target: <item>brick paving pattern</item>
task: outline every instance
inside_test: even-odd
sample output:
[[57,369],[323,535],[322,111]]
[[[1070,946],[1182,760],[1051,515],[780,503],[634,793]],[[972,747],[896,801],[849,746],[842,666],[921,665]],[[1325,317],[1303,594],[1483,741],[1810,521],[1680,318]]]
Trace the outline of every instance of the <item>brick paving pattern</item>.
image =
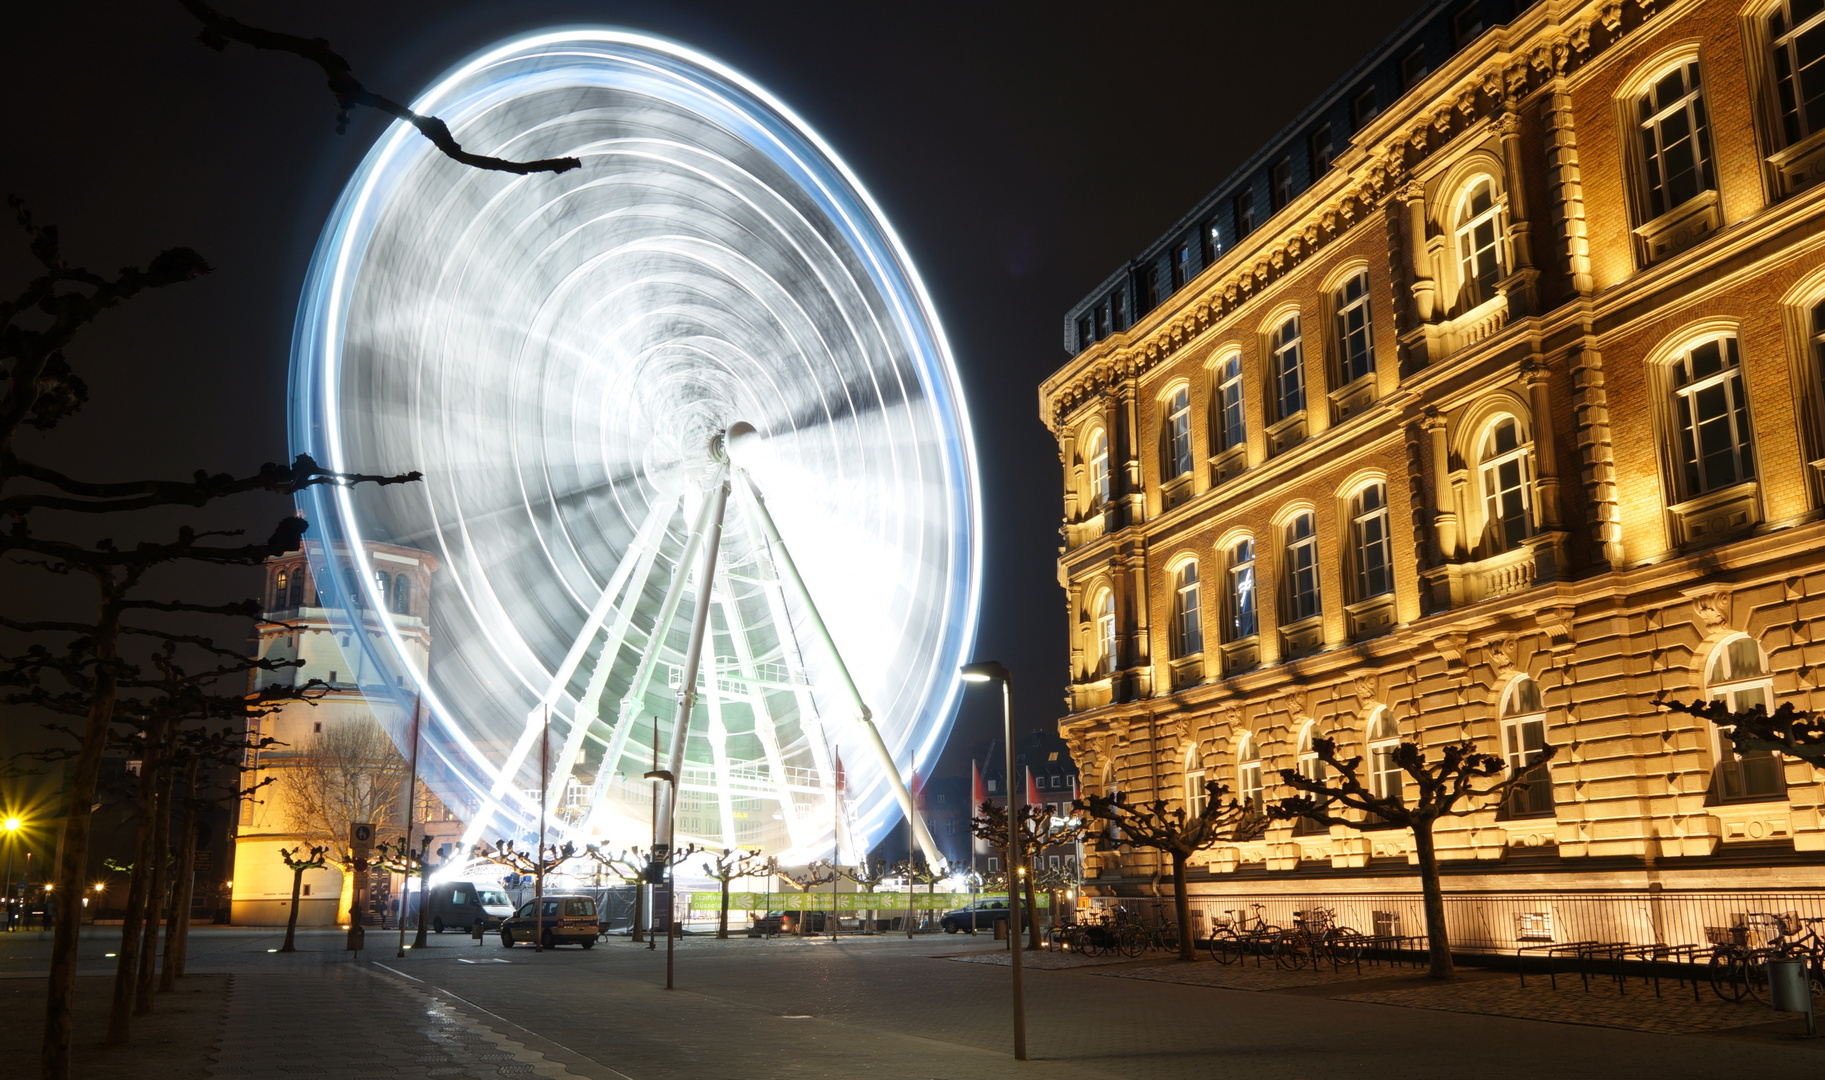
[[1660,999],[1637,983],[1620,995],[1607,979],[1594,982],[1589,993],[1582,989],[1577,979],[1561,979],[1557,990],[1538,977],[1522,988],[1517,977],[1506,977],[1481,981],[1380,990],[1338,995],[1339,1000],[1361,1001],[1425,1009],[1484,1014],[1666,1034],[1685,1034],[1761,1025],[1784,1017],[1753,1001],[1726,1003],[1707,990],[1696,1002],[1688,989],[1665,983]]

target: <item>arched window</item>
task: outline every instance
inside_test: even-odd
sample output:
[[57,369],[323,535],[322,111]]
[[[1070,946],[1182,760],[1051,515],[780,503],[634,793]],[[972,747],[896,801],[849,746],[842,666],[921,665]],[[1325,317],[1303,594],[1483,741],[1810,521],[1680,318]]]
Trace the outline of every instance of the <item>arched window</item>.
[[1116,628],[1114,591],[1106,589],[1100,593],[1095,605],[1096,617],[1096,631],[1100,654],[1097,665],[1097,672],[1102,675],[1110,675],[1116,668]]
[[1203,650],[1198,589],[1199,583],[1197,562],[1193,560],[1182,564],[1175,573],[1172,625],[1174,657],[1179,658],[1200,654]]
[[1207,775],[1202,763],[1202,757],[1198,747],[1194,744],[1188,751],[1184,765],[1184,792],[1187,820],[1195,819],[1202,814],[1207,804],[1208,794],[1206,785]]
[[1270,335],[1271,366],[1275,383],[1276,416],[1280,419],[1285,419],[1305,410],[1302,346],[1302,339],[1299,316],[1294,314],[1287,317]]
[[1264,811],[1264,790],[1262,765],[1257,742],[1252,734],[1244,733],[1237,742],[1237,761],[1238,799],[1241,804],[1259,813]]
[[1321,611],[1317,542],[1314,517],[1309,511],[1298,515],[1285,526],[1284,571],[1287,621],[1293,623],[1318,615]]
[[1165,430],[1166,442],[1166,469],[1167,479],[1173,479],[1190,473],[1193,467],[1191,435],[1191,417],[1188,387],[1180,387],[1168,401]]
[[1255,636],[1258,632],[1255,579],[1255,554],[1252,539],[1244,538],[1233,544],[1228,550],[1228,609],[1225,627],[1228,641],[1236,641]]
[[[1546,744],[1546,717],[1539,684],[1530,677],[1523,676],[1513,680],[1505,690],[1499,708],[1504,756],[1510,775],[1522,769]],[[1541,763],[1526,771],[1526,787],[1515,790],[1504,809],[1510,817],[1550,815],[1555,809],[1548,765]]]
[[411,611],[411,586],[409,578],[404,574],[400,574],[394,579],[392,597],[392,610],[396,613],[410,615]]
[[1479,451],[1478,475],[1483,499],[1488,553],[1492,555],[1514,549],[1533,532],[1533,480],[1531,443],[1523,441],[1521,427],[1514,416],[1506,415],[1496,418],[1486,429]]
[[1393,591],[1392,556],[1385,483],[1372,483],[1360,489],[1351,501],[1353,554],[1355,564],[1356,600],[1360,601]]
[[1641,181],[1644,212],[1650,221],[1677,208],[1715,186],[1706,110],[1698,60],[1695,56],[1681,62],[1649,83],[1637,101],[1637,120],[1644,169]]
[[1367,729],[1367,739],[1369,754],[1369,787],[1372,794],[1380,798],[1402,801],[1404,780],[1402,771],[1396,760],[1396,753],[1401,741],[1398,726],[1391,712],[1386,707],[1380,707],[1372,714]]
[[1216,370],[1215,405],[1215,427],[1212,442],[1216,452],[1223,452],[1246,441],[1246,426],[1244,410],[1244,386],[1241,355],[1237,352],[1224,360]]
[[1755,478],[1746,391],[1739,362],[1737,340],[1732,336],[1719,336],[1689,346],[1670,363],[1673,403],[1679,441],[1679,478],[1681,499],[1689,499]]
[[1094,500],[1094,507],[1107,506],[1111,497],[1111,479],[1109,442],[1105,432],[1100,430],[1092,435],[1089,451],[1089,478],[1091,494]]
[[1825,129],[1825,49],[1825,4],[1817,0],[1780,0],[1768,15],[1768,44],[1784,145],[1792,146]]
[[275,572],[274,579],[274,600],[270,607],[275,610],[285,608],[290,594],[289,584],[290,576],[286,570],[280,569]]
[[388,610],[389,598],[391,593],[392,577],[387,572],[376,570],[373,575],[375,581],[376,591],[379,601],[379,610]]
[[[1302,777],[1317,782],[1324,780],[1326,773],[1325,766],[1313,747],[1317,724],[1308,722],[1301,727],[1296,746],[1296,772]],[[1316,819],[1302,817],[1294,821],[1294,832],[1300,836],[1326,832],[1328,827]]]
[[289,599],[285,606],[295,609],[304,606],[306,602],[306,572],[304,566],[300,565],[292,573],[290,579]]
[[1335,293],[1333,299],[1335,314],[1339,386],[1346,386],[1371,374],[1374,368],[1368,273],[1363,269],[1351,277]]
[[[1705,690],[1708,700],[1723,701],[1732,712],[1743,712],[1758,708],[1773,711],[1773,688],[1767,657],[1757,642],[1740,633],[1724,640],[1715,648],[1706,667]],[[1716,762],[1710,795],[1717,801],[1748,801],[1781,797],[1785,794],[1784,769],[1780,755],[1769,751],[1735,752],[1727,739],[1714,726],[1713,737]]]
[[1453,230],[1464,306],[1472,307],[1493,297],[1498,284],[1506,274],[1505,259],[1502,247],[1502,204],[1498,198],[1492,180],[1485,176],[1475,181],[1458,199]]

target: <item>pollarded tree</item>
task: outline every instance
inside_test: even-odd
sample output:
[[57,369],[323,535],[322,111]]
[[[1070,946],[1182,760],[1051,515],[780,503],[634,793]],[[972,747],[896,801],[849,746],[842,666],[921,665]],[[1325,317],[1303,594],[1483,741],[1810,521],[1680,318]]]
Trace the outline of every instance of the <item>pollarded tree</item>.
[[642,926],[645,902],[644,888],[649,860],[634,849],[617,854],[610,854],[603,851],[596,845],[586,845],[584,855],[627,885],[633,886],[635,900],[629,939],[636,943],[644,940]]
[[[428,884],[432,868],[429,853],[432,837],[424,833],[417,851],[412,850],[405,837],[400,837],[397,843],[378,842],[375,847],[376,855],[374,861],[381,869],[400,874],[403,879],[419,878],[420,902],[413,948],[422,949],[427,947]],[[402,887],[398,917],[403,925],[408,913],[409,889]]]
[[329,864],[326,856],[328,849],[322,846],[312,847],[307,853],[300,855],[301,847],[288,850],[281,847],[278,853],[285,864],[293,873],[293,883],[287,929],[283,945],[279,951],[286,953],[295,951],[294,941],[301,895],[302,877],[306,871],[325,867]]
[[1825,713],[1796,708],[1791,702],[1783,702],[1771,713],[1760,704],[1745,710],[1732,710],[1727,701],[1721,699],[1680,703],[1662,700],[1655,703],[1710,721],[1733,746],[1738,754],[1772,752],[1806,761],[1815,768],[1825,770]]
[[[778,863],[777,859],[768,859],[767,870],[783,881],[800,889],[808,896],[817,888],[834,883],[841,875],[835,866],[828,860],[821,860],[806,865],[802,871],[794,871]],[[797,930],[800,937],[807,936],[810,921],[808,907],[801,909]],[[830,915],[834,919],[834,909]]]
[[1430,762],[1415,743],[1403,740],[1392,752],[1392,763],[1415,783],[1417,798],[1407,801],[1404,782],[1379,792],[1361,777],[1362,757],[1339,758],[1334,738],[1314,737],[1311,749],[1323,766],[1315,778],[1293,770],[1280,770],[1283,783],[1305,794],[1279,800],[1270,810],[1271,817],[1282,820],[1306,819],[1327,825],[1361,826],[1364,822],[1342,816],[1339,807],[1359,811],[1390,825],[1408,829],[1413,836],[1422,892],[1432,978],[1449,979],[1454,976],[1433,831],[1438,819],[1501,803],[1527,784],[1526,776],[1553,757],[1557,749],[1549,744],[1511,772],[1501,756],[1479,752],[1474,742],[1466,740],[1441,746],[1437,760]]
[[[1075,804],[1078,813],[1068,817],[1057,817],[1043,805],[1022,805],[1020,839],[1023,858],[1029,865],[1020,867],[1014,877],[1023,885],[1029,951],[1041,949],[1040,935],[1037,916],[1036,887],[1029,867],[1034,854],[1047,847],[1076,843],[1086,834],[1088,822],[1083,818],[1084,803]],[[977,809],[970,823],[973,835],[988,842],[992,850],[1008,851],[1007,813],[1005,808],[985,800]],[[1010,891],[1010,903],[1020,902]]]
[[947,860],[941,859],[935,864],[928,864],[921,857],[907,860],[902,860],[893,866],[893,873],[898,876],[911,878],[915,883],[928,885],[928,908],[935,902],[929,898],[935,895],[935,884],[948,878],[959,869]]
[[730,899],[730,886],[732,881],[766,873],[766,864],[760,861],[760,848],[741,851],[726,848],[703,865],[706,875],[718,881],[721,892],[717,938],[722,941],[728,939],[728,914]]
[[1192,856],[1219,843],[1247,841],[1259,835],[1268,823],[1267,815],[1252,806],[1227,798],[1228,788],[1215,780],[1206,780],[1204,804],[1193,814],[1181,800],[1127,803],[1119,793],[1113,796],[1090,795],[1073,803],[1080,812],[1119,828],[1125,842],[1155,849],[1169,856],[1172,861],[1176,919],[1179,927],[1179,959],[1196,960],[1185,871]]

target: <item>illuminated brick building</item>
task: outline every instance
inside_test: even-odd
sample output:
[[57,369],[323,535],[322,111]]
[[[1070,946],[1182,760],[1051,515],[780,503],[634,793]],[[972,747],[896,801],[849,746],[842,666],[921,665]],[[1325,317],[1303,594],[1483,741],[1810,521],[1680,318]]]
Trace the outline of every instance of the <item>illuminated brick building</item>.
[[[1817,2],[1450,0],[1425,8],[1160,239],[1066,316],[1067,365],[1042,384],[1039,405],[1066,463],[1061,578],[1071,610],[1068,715],[1059,723],[1089,788],[1176,799],[1210,775],[1249,800],[1288,796],[1278,770],[1315,768],[1310,737],[1332,735],[1383,786],[1401,782],[1385,751],[1405,737],[1428,747],[1467,736],[1515,761],[1544,740],[1560,748],[1547,779],[1507,804],[1440,823],[1448,889],[1456,891],[1718,890],[1825,885],[1821,775],[1799,761],[1734,756],[1705,723],[1655,707],[1657,694],[1813,705],[1825,637],[1825,184],[1825,12]],[[1412,890],[1406,831],[1280,825],[1260,840],[1205,853],[1193,889],[1207,910],[1231,900]],[[1100,853],[1101,881],[1119,891],[1155,874],[1151,853]]]

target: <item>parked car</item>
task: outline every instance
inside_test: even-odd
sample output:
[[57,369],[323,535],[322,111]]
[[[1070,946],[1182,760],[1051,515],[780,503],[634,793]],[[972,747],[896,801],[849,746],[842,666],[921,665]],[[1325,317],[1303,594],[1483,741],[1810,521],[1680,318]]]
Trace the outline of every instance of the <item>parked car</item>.
[[963,908],[945,912],[939,923],[946,933],[973,933],[978,929],[993,929],[997,922],[1006,922],[1009,917],[1009,910],[1005,899],[982,899]]
[[788,911],[773,911],[754,917],[752,934],[758,936],[773,934],[798,934],[801,919],[806,920],[807,932],[820,933],[827,929],[825,912],[792,910]]
[[[478,887],[469,881],[436,883],[429,888],[426,911],[431,929],[438,934],[448,929],[469,932],[478,918],[484,921],[484,931],[497,930],[504,919],[511,917],[515,911],[511,902],[502,890],[486,887]],[[414,897],[414,911],[420,902]]]
[[576,895],[561,895],[526,901],[515,914],[503,921],[500,932],[502,946],[511,947],[518,942],[532,943],[537,939],[541,922],[539,904],[543,905],[543,943],[546,948],[569,943],[579,944],[586,949],[593,947],[600,931],[596,902],[592,897]]

